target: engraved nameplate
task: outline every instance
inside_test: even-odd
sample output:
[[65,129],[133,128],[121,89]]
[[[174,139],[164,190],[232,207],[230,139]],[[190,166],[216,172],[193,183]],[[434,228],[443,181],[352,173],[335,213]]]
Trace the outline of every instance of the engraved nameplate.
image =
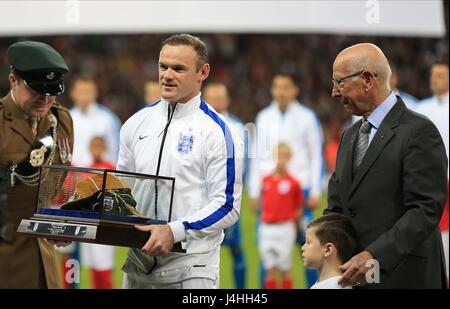
[[19,226],[17,231],[20,233],[46,235],[50,238],[55,236],[66,237],[82,238],[89,239],[95,239],[96,231],[96,226],[91,226],[82,224],[66,223],[44,221],[32,220],[22,220]]

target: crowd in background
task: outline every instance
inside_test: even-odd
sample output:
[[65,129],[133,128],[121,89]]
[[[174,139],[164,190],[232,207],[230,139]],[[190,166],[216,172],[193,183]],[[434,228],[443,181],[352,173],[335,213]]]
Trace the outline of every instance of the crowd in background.
[[[325,142],[339,133],[339,128],[348,120],[348,116],[340,105],[333,102],[330,95],[331,91],[332,60],[340,50],[357,42],[372,42],[378,45],[397,68],[400,77],[399,89],[411,94],[420,99],[430,96],[428,81],[429,69],[433,62],[444,55],[448,54],[448,39],[385,37],[368,37],[325,35],[277,34],[197,34],[207,43],[212,71],[208,81],[222,82],[228,87],[231,98],[230,111],[245,123],[254,122],[256,113],[271,102],[270,87],[274,74],[281,71],[297,74],[300,90],[299,101],[316,111],[324,128]],[[7,76],[8,69],[6,51],[10,44],[21,39],[30,39],[44,41],[55,47],[65,58],[71,70],[67,79],[69,88],[73,77],[81,73],[94,76],[99,88],[99,102],[110,108],[123,122],[135,112],[144,106],[144,83],[150,79],[157,79],[158,71],[158,53],[164,34],[133,34],[131,35],[81,35],[23,38],[3,38],[0,42],[0,75]],[[9,89],[7,78],[0,81],[0,95],[6,95]],[[67,107],[71,107],[72,103],[67,92],[57,99]]]

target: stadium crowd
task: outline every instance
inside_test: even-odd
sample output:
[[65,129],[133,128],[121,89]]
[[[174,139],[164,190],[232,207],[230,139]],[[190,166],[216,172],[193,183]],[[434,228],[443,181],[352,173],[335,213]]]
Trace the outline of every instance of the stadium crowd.
[[[430,95],[427,79],[430,67],[437,58],[448,52],[448,41],[428,38],[399,38],[322,35],[299,35],[281,34],[277,35],[249,34],[202,34],[198,36],[208,44],[209,61],[213,69],[209,81],[221,82],[227,85],[231,98],[230,111],[245,123],[254,121],[258,111],[270,103],[270,84],[275,73],[282,71],[297,74],[300,88],[299,100],[316,111],[325,127],[334,122],[343,123],[349,118],[337,104],[330,104],[331,80],[331,63],[338,51],[357,42],[371,42],[382,48],[398,69],[400,79],[398,88],[421,99]],[[165,35],[148,34],[142,35],[98,35],[35,37],[31,39],[45,42],[53,46],[64,55],[71,71],[67,78],[69,86],[73,77],[81,73],[95,76],[99,89],[99,101],[114,111],[123,122],[144,105],[143,84],[149,79],[156,79],[158,70],[157,64],[159,45]],[[25,38],[2,38],[0,45],[0,74],[6,75],[9,69],[6,57],[7,47],[14,42]],[[57,99],[69,108],[72,104],[67,92]],[[10,87],[5,79],[0,84],[0,94],[6,94]]]

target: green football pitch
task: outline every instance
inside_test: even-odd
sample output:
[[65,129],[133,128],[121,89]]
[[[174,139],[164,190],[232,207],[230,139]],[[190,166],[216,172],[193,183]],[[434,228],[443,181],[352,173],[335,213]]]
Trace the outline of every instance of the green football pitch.
[[[250,210],[247,203],[248,199],[244,193],[241,211],[241,235],[246,264],[246,288],[260,288],[259,274],[260,270],[259,254],[256,242],[256,216],[254,212]],[[229,248],[223,246],[221,250],[220,279],[220,288],[227,289],[235,288],[233,277],[232,257]],[[294,288],[306,288],[304,270],[299,247],[297,245],[293,253],[293,262],[292,273],[294,281]],[[126,258],[127,248],[116,247],[116,260],[114,272],[114,283],[116,288],[121,288],[123,274],[120,269]],[[90,276],[87,269],[82,268],[80,276],[80,288],[90,288]],[[321,207],[314,212],[315,217],[321,214],[326,202],[322,199]]]

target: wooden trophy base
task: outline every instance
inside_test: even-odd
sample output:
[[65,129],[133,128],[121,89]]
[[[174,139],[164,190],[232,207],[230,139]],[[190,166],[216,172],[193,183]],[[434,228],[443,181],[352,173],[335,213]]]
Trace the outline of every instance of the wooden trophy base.
[[[117,246],[137,248],[141,249],[149,239],[150,233],[135,229],[133,224],[115,223],[111,222],[91,223],[86,223],[44,220],[41,218],[22,219],[16,233],[27,235],[28,237],[43,238],[59,241],[73,241]],[[171,251],[173,252],[186,253],[186,250],[181,247],[181,243],[176,243]]]

